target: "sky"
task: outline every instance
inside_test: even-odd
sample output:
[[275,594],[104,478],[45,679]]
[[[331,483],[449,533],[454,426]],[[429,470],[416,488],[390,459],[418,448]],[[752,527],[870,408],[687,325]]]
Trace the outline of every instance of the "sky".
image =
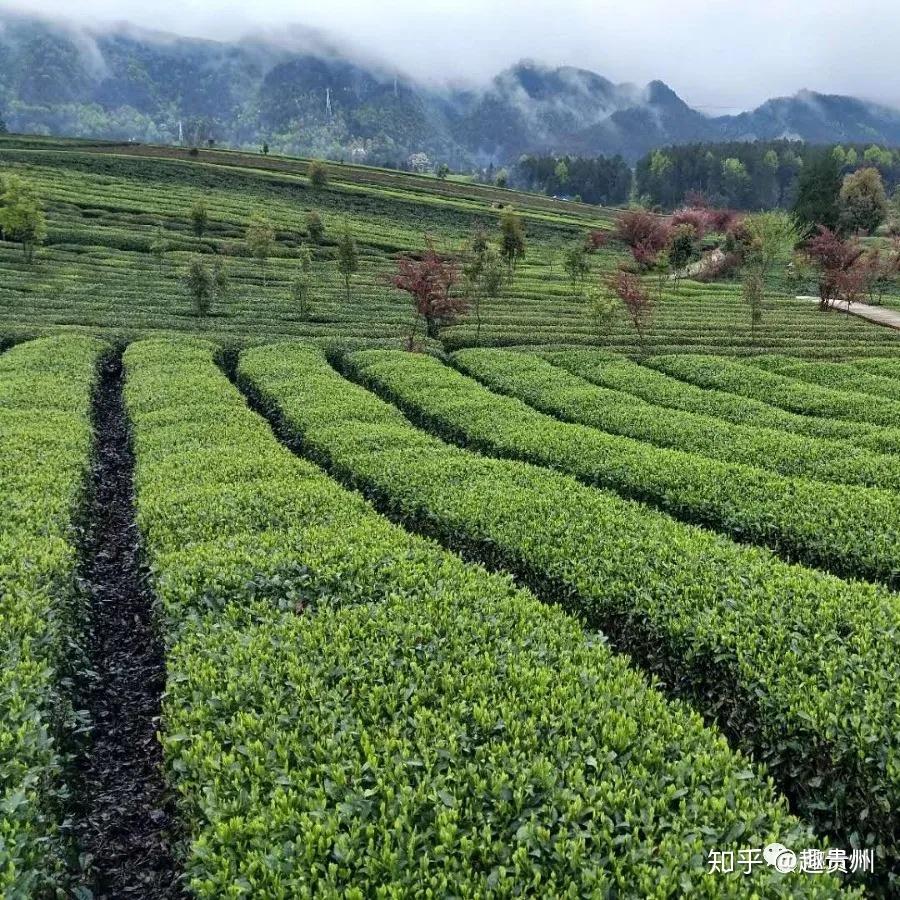
[[750,108],[770,97],[792,94],[803,88],[826,93],[844,93],[900,107],[900,84],[896,62],[900,38],[900,4],[892,0],[753,0],[747,4],[730,0],[473,0],[324,0],[256,0],[238,5],[216,0],[88,0],[76,6],[69,0],[0,0],[0,8],[28,11],[98,24],[121,21],[191,36],[232,39],[263,30],[282,36],[286,24],[318,28],[419,78],[434,81],[484,81],[517,59],[530,58],[552,65],[573,65],[589,68],[613,80],[641,83],[660,78],[692,105],[713,116]]

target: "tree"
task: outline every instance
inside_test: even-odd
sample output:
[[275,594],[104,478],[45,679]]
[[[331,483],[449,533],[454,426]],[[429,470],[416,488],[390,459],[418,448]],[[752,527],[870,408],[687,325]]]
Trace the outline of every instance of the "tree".
[[217,254],[213,259],[212,268],[213,299],[214,303],[226,298],[230,285],[230,280],[225,260]]
[[590,320],[597,332],[598,338],[602,339],[605,335],[607,328],[616,319],[619,308],[617,298],[602,290],[595,287],[591,290],[588,300],[588,313]]
[[501,237],[500,253],[506,263],[508,269],[511,274],[520,260],[525,257],[526,249],[525,231],[523,220],[511,208],[507,208],[501,215],[500,221]]
[[795,294],[805,293],[811,289],[809,285],[813,277],[814,267],[809,255],[802,249],[794,253],[786,271],[788,285],[791,291]]
[[259,213],[255,213],[251,218],[246,231],[246,242],[251,255],[258,260],[262,268],[264,286],[267,282],[267,271],[266,267],[268,258],[273,254],[275,243],[275,231],[269,222]]
[[884,296],[895,282],[900,271],[900,245],[896,240],[891,249],[885,252],[878,247],[873,247],[860,257],[857,264],[863,274],[863,285],[869,303],[875,305],[881,305]]
[[676,291],[681,272],[698,256],[696,247],[698,235],[694,225],[686,222],[674,227],[670,230],[668,244],[666,250],[666,258],[672,275],[675,280]]
[[646,353],[646,333],[652,324],[652,317],[654,309],[654,303],[650,295],[644,287],[639,277],[620,268],[606,278],[605,283],[611,295],[620,301],[638,337],[642,354]]
[[319,214],[314,210],[310,210],[306,215],[306,227],[307,235],[310,241],[315,244],[321,244],[324,238],[325,232],[325,227]]
[[805,248],[807,254],[817,269],[820,304],[824,310],[840,302],[846,302],[848,314],[850,304],[856,300],[864,287],[864,273],[857,263],[863,252],[856,242],[844,239],[840,234],[826,227],[820,226],[817,234],[808,240]]
[[269,154],[269,146],[267,142],[264,142],[262,146],[262,152],[265,156]]
[[741,224],[743,264],[742,295],[750,310],[751,330],[754,344],[756,339],[756,330],[761,321],[769,284],[775,265],[781,260],[788,261],[798,238],[797,228],[791,217],[781,212],[768,212],[748,216]]
[[880,165],[887,167],[891,166],[893,162],[893,156],[891,151],[887,149],[883,149],[876,145],[872,145],[864,151],[863,157],[864,161],[874,166]]
[[465,300],[474,308],[476,319],[476,342],[480,343],[482,301],[486,298],[497,298],[501,292],[504,272],[502,260],[496,250],[488,244],[485,233],[480,229],[476,229],[473,236],[468,257],[463,267],[463,283]]
[[35,249],[43,243],[47,235],[46,221],[42,207],[30,183],[16,176],[8,176],[0,187],[0,230],[6,240],[21,243],[26,263],[31,264],[34,258]]
[[291,296],[298,309],[298,313],[301,319],[307,319],[311,311],[311,299],[313,287],[313,258],[310,249],[305,245],[300,248],[298,257],[300,271],[291,284]]
[[439,180],[445,180],[450,173],[449,167],[446,163],[442,163],[438,168],[436,172],[436,175]]
[[163,265],[165,254],[169,248],[169,244],[166,238],[164,226],[160,222],[156,227],[149,246],[149,250],[156,260],[160,271]]
[[813,157],[802,169],[799,178],[796,200],[793,209],[798,228],[804,234],[810,234],[818,225],[833,230],[838,228],[840,220],[840,210],[839,199],[841,188],[840,168],[832,153],[822,152]]
[[308,171],[308,176],[311,186],[317,189],[327,186],[329,179],[327,168],[323,162],[318,160],[314,160],[309,164]]
[[495,183],[497,187],[503,188],[507,187],[509,177],[507,169],[501,168],[496,175],[495,179]]
[[722,188],[729,203],[733,205],[742,206],[747,202],[749,190],[751,186],[751,180],[745,165],[740,159],[731,157],[724,160],[722,164]]
[[215,300],[223,295],[227,289],[228,279],[224,264],[220,257],[216,257],[211,271],[199,254],[192,259],[183,275],[183,282],[186,289],[193,302],[195,314],[202,318],[208,314]]
[[840,205],[841,223],[847,231],[865,231],[873,234],[886,218],[888,211],[888,204],[881,173],[875,167],[866,167],[849,174],[844,179],[840,192]]
[[565,252],[564,259],[564,268],[571,282],[573,294],[581,294],[580,287],[591,270],[585,247],[582,243],[571,245]]
[[479,225],[475,229],[472,236],[470,249],[473,254],[482,254],[488,249],[489,243],[488,237],[483,227]]
[[600,229],[593,229],[588,234],[585,241],[585,247],[588,253],[593,253],[607,246],[611,232]]
[[193,202],[190,212],[190,219],[193,232],[198,238],[202,238],[208,226],[209,220],[209,214],[206,202],[203,198],[199,198]]
[[399,258],[397,272],[392,279],[393,286],[409,294],[412,299],[414,314],[413,325],[409,340],[409,347],[415,346],[415,334],[419,321],[425,320],[427,337],[438,338],[441,327],[454,321],[468,309],[467,299],[452,292],[457,280],[457,271],[454,263],[437,252],[430,240],[427,248],[419,260],[406,257]]
[[337,245],[337,268],[344,280],[347,302],[350,303],[350,280],[353,274],[357,272],[359,267],[359,255],[357,245],[345,220],[342,233]]
[[671,171],[673,164],[671,158],[658,149],[653,151],[650,158],[649,167],[651,174],[658,178],[664,177]]
[[650,255],[655,256],[666,247],[669,238],[667,222],[661,217],[642,209],[632,209],[623,211],[617,216],[614,233],[616,237],[630,248],[634,254],[636,248],[641,247],[643,256]]
[[558,183],[561,188],[565,187],[569,180],[569,168],[565,159],[561,159],[557,164],[554,171],[554,174]]

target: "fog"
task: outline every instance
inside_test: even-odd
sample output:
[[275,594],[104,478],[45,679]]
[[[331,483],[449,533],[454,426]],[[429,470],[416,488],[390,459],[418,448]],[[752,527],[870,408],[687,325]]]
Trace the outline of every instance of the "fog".
[[240,8],[209,0],[91,0],[78,9],[68,0],[27,0],[15,3],[0,2],[0,8],[62,17],[100,28],[123,20],[142,27],[213,39],[235,39],[254,33],[283,38],[286,26],[294,24],[319,29],[339,42],[385,61],[418,78],[430,81],[482,82],[507,65],[525,56],[552,65],[568,64],[591,69],[613,80],[639,82],[661,78],[692,105],[712,115],[747,109],[772,96],[791,94],[802,88],[828,93],[850,94],[900,107],[900,80],[896,76],[896,49],[900,42],[900,5],[890,0],[860,0],[852,4],[830,0],[756,0],[751,4],[737,4],[730,0],[638,0],[611,2],[604,0],[519,0],[513,3],[490,0],[398,0],[302,3],[285,0],[258,0]]

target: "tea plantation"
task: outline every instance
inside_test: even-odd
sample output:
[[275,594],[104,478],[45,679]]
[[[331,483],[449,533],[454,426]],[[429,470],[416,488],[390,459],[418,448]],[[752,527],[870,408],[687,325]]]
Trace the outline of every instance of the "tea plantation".
[[[621,310],[603,313],[596,288],[622,257],[610,210],[459,181],[330,163],[314,178],[308,160],[230,152],[0,136],[0,176],[27,179],[46,215],[46,234],[30,262],[15,240],[0,243],[0,897],[407,898],[896,897],[900,880],[900,332],[794,298],[782,279],[753,324],[737,282],[660,281],[652,322],[643,335]],[[461,255],[475,234],[500,249],[510,206],[521,223],[525,251],[503,268],[500,288],[427,331],[396,274],[407,261]],[[567,267],[567,250],[600,231],[582,276]]]

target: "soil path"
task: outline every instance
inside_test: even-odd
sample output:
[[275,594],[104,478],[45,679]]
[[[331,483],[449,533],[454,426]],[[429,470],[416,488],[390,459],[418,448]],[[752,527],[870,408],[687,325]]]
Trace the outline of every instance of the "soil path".
[[[900,330],[900,312],[885,307],[856,302],[850,305],[849,313],[880,325]],[[848,312],[848,304],[844,301],[837,301],[833,308],[844,313]],[[820,302],[818,297],[802,295],[795,299]]]
[[183,896],[170,842],[171,806],[163,776],[161,747],[156,736],[165,681],[164,651],[154,621],[154,598],[139,559],[132,482],[134,464],[122,395],[123,377],[120,355],[106,362],[94,406],[95,447],[89,513],[90,526],[83,545],[82,576],[89,600],[86,642],[90,673],[81,687],[80,706],[88,711],[92,730],[78,762],[75,834],[85,867],[81,882],[94,898],[171,898]]

